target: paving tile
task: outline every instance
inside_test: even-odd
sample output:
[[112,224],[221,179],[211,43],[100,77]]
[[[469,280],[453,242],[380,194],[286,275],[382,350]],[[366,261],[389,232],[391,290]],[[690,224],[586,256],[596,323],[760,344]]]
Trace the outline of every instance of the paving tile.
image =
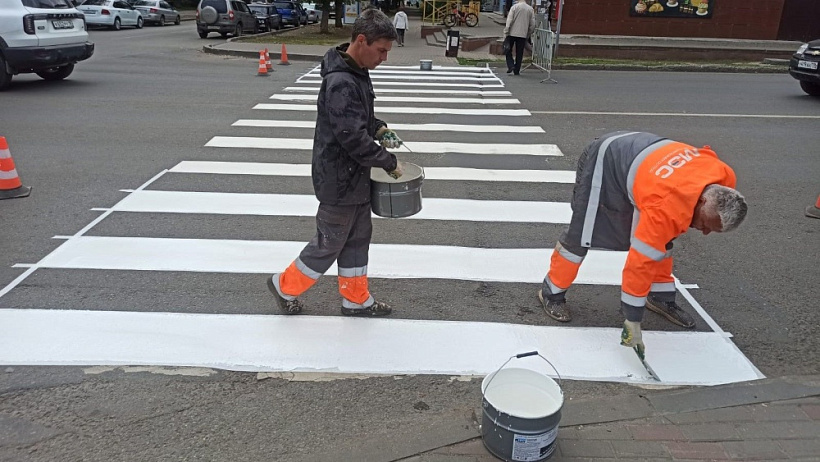
[[806,421],[804,422],[754,422],[738,423],[736,427],[741,440],[750,440],[767,439],[771,440],[790,439],[801,439],[817,437],[820,433],[820,421]]
[[785,452],[781,450],[777,443],[772,441],[739,441],[735,442],[726,442],[722,443],[724,449],[732,460],[764,460],[769,461],[777,459],[781,459],[788,456]]
[[820,420],[820,404],[811,404],[805,405],[805,404],[800,406],[802,411],[810,418],[813,420]]
[[700,423],[698,424],[687,424],[678,426],[688,441],[713,441],[717,442],[739,440],[739,434],[734,423]]
[[702,460],[730,460],[720,443],[702,442],[665,442],[663,444],[675,460],[681,459]]
[[806,439],[782,440],[778,442],[781,448],[792,458],[809,457],[817,457],[820,453],[820,438],[816,437],[814,438]]
[[670,424],[664,425],[631,425],[625,426],[632,435],[635,440],[650,441],[665,441],[686,440],[685,436],[678,426]]
[[664,416],[668,421],[674,424],[690,424],[701,423],[704,421],[701,417],[699,412],[685,412],[687,413],[672,414]]
[[563,439],[580,439],[578,432],[582,429],[587,428],[586,426],[580,426],[576,427],[559,427],[558,432],[558,438]]
[[452,445],[447,448],[447,453],[450,454],[477,455],[488,455],[489,453],[485,447],[481,438],[470,440],[465,442]]
[[421,457],[421,462],[479,462],[479,460],[476,456],[464,455],[438,454],[426,454]]
[[785,405],[775,406],[764,404],[753,406],[751,407],[752,418],[756,421],[801,421],[810,420],[808,415],[797,405]]
[[636,458],[659,457],[669,457],[670,454],[662,443],[653,441],[612,441],[612,444],[618,457],[628,460],[635,460]]
[[[623,424],[607,424],[605,425],[587,426],[576,429],[577,439],[592,440],[598,440],[602,439],[607,440],[623,440],[625,439],[632,440],[632,435]],[[559,437],[561,437],[560,430],[559,432]]]
[[578,440],[571,440],[565,441],[558,439],[558,447],[562,457],[569,457],[602,458],[608,457],[612,457],[615,453],[613,448],[609,441],[599,440],[592,440],[588,441]]
[[754,420],[752,412],[749,406],[739,406],[737,407],[732,407],[706,410],[694,412],[693,415],[700,419],[701,422],[740,422],[744,421],[753,422]]

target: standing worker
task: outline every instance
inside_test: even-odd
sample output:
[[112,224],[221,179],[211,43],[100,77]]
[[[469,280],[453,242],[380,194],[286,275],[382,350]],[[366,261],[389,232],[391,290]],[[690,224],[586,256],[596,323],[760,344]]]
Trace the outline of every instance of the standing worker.
[[396,29],[397,35],[397,42],[399,47],[403,47],[404,45],[405,32],[409,25],[408,17],[404,11],[404,7],[400,5],[393,19],[393,24]]
[[565,300],[566,291],[575,279],[589,247],[628,252],[622,275],[621,311],[626,316],[620,344],[634,348],[640,357],[645,357],[640,325],[646,307],[682,327],[693,328],[694,319],[679,307],[675,300],[675,284],[672,274],[673,260],[670,254],[673,240],[693,227],[704,233],[731,231],[741,224],[747,214],[747,205],[743,196],[735,190],[736,178],[732,169],[720,160],[710,147],[697,148],[652,134],[640,132],[615,132],[603,136],[589,145],[579,158],[571,205],[573,211],[569,227],[561,236],[551,258],[550,268],[538,293],[538,297],[547,315],[561,322],[570,322],[571,316]]
[[[506,52],[507,74],[512,73],[515,75],[519,75],[523,58],[524,49],[527,42],[535,30],[536,25],[534,12],[527,0],[519,0],[516,4],[511,7],[507,16],[506,25],[503,33]],[[515,47],[515,60],[513,60],[512,51],[514,45]]]
[[299,314],[304,306],[297,297],[306,291],[337,261],[339,290],[342,297],[341,314],[351,316],[380,316],[390,314],[391,308],[386,304],[374,300],[368,289],[367,273],[368,253],[372,232],[370,196],[370,167],[381,167],[396,179],[402,175],[402,164],[386,148],[397,149],[402,142],[391,129],[374,115],[374,92],[369,72],[385,61],[396,37],[396,31],[389,18],[378,9],[366,9],[354,23],[351,42],[329,50],[324,56],[321,67],[322,82],[317,103],[318,112],[315,130],[312,163],[312,179],[316,196],[320,203],[316,217],[317,233],[285,271],[268,278],[267,285],[284,314]]

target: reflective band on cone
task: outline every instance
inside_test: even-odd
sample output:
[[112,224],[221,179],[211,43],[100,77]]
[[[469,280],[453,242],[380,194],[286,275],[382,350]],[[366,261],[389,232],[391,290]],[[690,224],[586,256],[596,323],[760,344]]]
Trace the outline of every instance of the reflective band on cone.
[[259,60],[258,71],[257,76],[268,76],[266,61],[264,54],[264,51],[260,51],[259,54]]
[[30,194],[31,188],[23,186],[19,177],[5,137],[0,136],[0,199],[5,199],[26,197]]

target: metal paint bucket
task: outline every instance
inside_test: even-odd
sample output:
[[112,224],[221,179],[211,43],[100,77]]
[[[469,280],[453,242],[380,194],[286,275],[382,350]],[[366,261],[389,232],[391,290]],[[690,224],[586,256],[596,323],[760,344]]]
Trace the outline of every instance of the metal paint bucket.
[[511,360],[537,355],[550,365],[560,380],[560,375],[553,365],[536,351],[512,356],[497,370],[482,380],[482,402],[483,412],[481,430],[483,443],[490,453],[507,462],[530,462],[548,460],[554,453],[563,400],[563,393],[559,384],[547,375],[530,369],[510,367],[504,368]]
[[432,70],[432,60],[420,60],[420,70],[425,70],[427,71]]
[[402,162],[404,173],[399,179],[393,179],[382,168],[371,168],[371,208],[376,215],[388,218],[400,218],[414,215],[422,209],[422,195],[421,190],[424,177],[423,168],[415,164]]

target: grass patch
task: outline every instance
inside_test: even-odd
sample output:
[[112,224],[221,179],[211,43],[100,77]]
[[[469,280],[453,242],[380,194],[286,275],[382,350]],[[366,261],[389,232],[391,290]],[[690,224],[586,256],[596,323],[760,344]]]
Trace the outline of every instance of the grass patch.
[[342,44],[350,41],[352,30],[352,26],[345,26],[341,28],[337,28],[332,24],[330,24],[328,33],[321,33],[319,24],[316,24],[297,28],[288,28],[274,34],[261,36],[251,36],[242,39],[243,42],[256,43],[285,43],[289,45],[321,45],[330,46]]

